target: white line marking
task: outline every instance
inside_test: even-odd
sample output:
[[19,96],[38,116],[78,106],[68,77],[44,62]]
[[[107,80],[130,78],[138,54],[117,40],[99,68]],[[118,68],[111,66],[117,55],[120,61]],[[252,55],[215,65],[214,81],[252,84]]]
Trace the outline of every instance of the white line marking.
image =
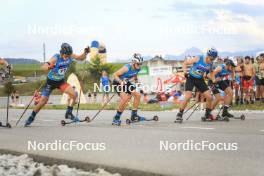
[[198,127],[182,127],[180,128],[189,129],[200,129],[204,130],[202,129],[207,130],[212,130],[216,128],[212,128]]
[[264,132],[264,130],[259,130],[262,132]]

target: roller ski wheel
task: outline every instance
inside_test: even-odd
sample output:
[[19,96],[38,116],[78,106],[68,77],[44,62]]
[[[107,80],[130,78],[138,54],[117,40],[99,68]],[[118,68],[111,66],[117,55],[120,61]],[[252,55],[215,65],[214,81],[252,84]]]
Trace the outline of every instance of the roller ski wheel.
[[132,121],[130,119],[126,119],[126,124],[129,125],[130,125]]
[[245,115],[243,114],[240,116],[241,120],[245,120]]
[[85,116],[85,120],[87,123],[91,122],[91,120],[89,116],[87,116],[86,118]]
[[11,124],[7,123],[6,126],[8,128],[12,128]]
[[159,121],[159,118],[156,114],[153,118],[154,121]]
[[65,120],[61,120],[61,125],[64,126],[66,125],[66,121]]

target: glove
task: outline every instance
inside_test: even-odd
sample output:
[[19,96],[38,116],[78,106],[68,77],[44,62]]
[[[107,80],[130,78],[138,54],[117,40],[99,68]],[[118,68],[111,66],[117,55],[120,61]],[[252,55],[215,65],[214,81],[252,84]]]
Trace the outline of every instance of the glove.
[[9,63],[6,67],[6,68],[11,70],[11,65]]
[[84,53],[86,54],[90,53],[90,47],[89,46],[84,49]]
[[55,65],[49,65],[48,69],[50,70],[55,68]]

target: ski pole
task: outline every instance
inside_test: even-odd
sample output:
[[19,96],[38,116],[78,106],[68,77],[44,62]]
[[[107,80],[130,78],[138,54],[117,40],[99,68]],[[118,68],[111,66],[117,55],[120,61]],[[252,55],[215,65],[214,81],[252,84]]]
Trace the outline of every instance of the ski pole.
[[185,111],[184,112],[183,114],[187,113],[190,109],[192,109],[197,103],[201,104],[200,103],[199,101],[196,101],[194,104]]
[[190,115],[186,118],[187,121],[198,108],[200,104],[200,102],[194,109]]
[[[78,115],[80,104],[81,92],[82,88],[80,85],[80,90],[78,96],[79,96],[78,99],[78,103],[77,108],[76,117],[78,117]],[[85,74],[83,74],[82,79],[84,85],[84,78]]]
[[90,121],[90,122],[94,120],[103,109],[104,111],[104,109],[107,105],[112,99],[115,95],[115,92],[110,98],[102,107],[92,118]]
[[[31,104],[33,102],[35,93],[34,94],[32,98],[26,107],[18,120],[17,119],[16,126],[17,126],[20,121],[21,120],[23,116],[26,112]],[[42,87],[44,84],[43,82],[41,85],[37,90],[38,93],[39,91]]]

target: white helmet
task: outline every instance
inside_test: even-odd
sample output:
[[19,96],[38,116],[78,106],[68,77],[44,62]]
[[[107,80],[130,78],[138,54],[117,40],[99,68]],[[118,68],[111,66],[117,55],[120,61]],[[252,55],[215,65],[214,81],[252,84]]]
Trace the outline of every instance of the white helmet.
[[142,58],[141,54],[137,53],[135,53],[132,58],[132,63],[136,63],[141,64],[143,63],[143,56]]
[[259,57],[264,58],[264,51],[260,51],[262,52],[258,52],[256,56],[257,59]]
[[234,65],[237,66],[237,60],[235,56],[232,56],[228,58],[233,61]]

